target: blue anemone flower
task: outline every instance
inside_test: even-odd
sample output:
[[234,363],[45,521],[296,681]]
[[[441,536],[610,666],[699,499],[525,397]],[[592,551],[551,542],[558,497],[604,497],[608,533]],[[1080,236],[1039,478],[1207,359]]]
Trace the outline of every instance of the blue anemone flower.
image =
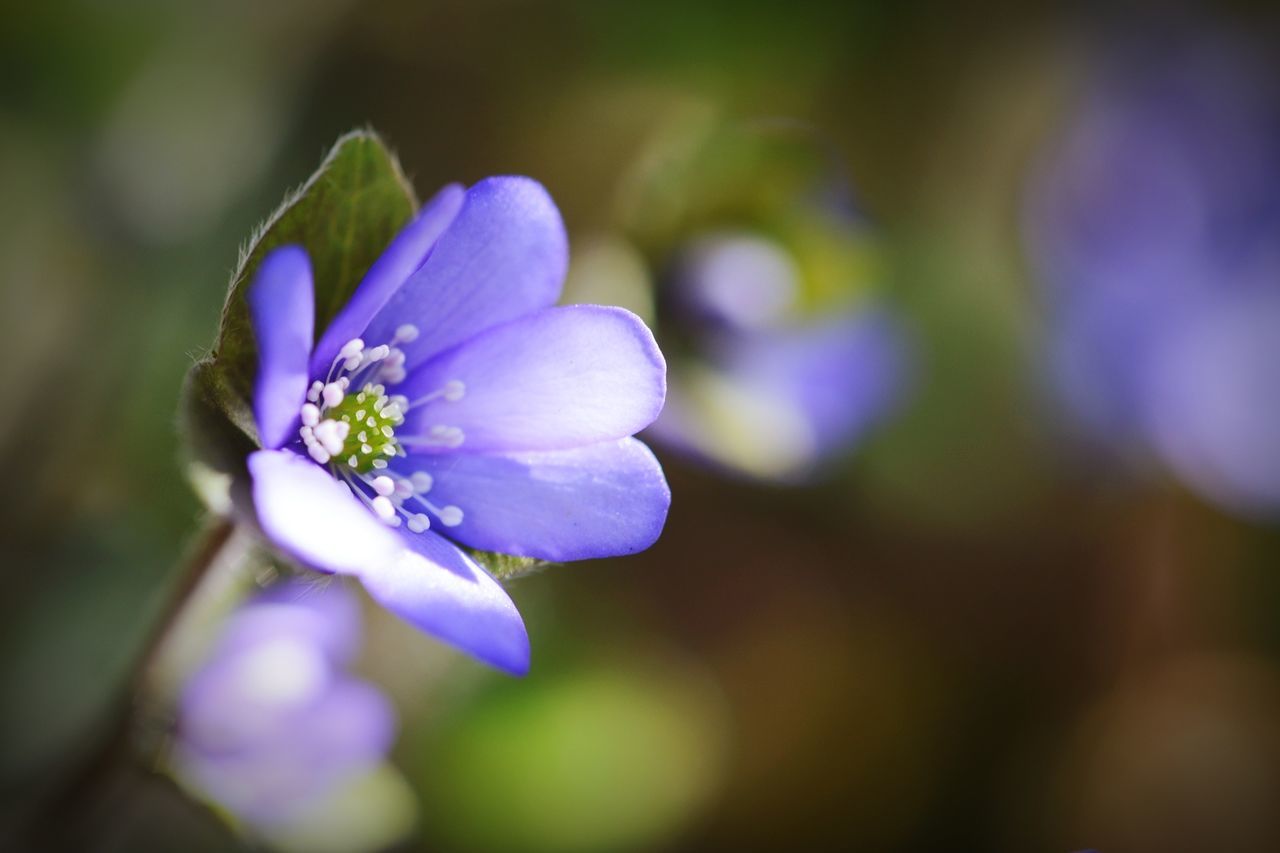
[[187,681],[180,695],[172,765],[176,777],[196,795],[219,805],[257,833],[266,833],[288,827],[384,763],[397,731],[394,710],[379,690],[345,672],[361,641],[358,603],[339,584],[313,585],[294,582],[280,584],[238,608],[224,625],[206,661]]
[[[907,346],[901,323],[888,306],[872,298],[818,312],[803,310],[804,273],[793,249],[759,231],[725,229],[696,235],[678,248],[657,300],[663,308],[660,334],[684,339],[681,364],[674,369],[668,403],[648,434],[667,445],[722,468],[760,479],[793,482],[815,478],[839,455],[857,445],[869,431],[892,414],[901,398],[907,370]],[[847,224],[833,214],[828,223]]]
[[556,307],[567,265],[567,241],[560,215],[544,188],[526,177],[495,177],[466,189],[454,184],[440,191],[390,245],[315,344],[312,273],[306,253],[296,246],[277,249],[264,260],[248,295],[260,356],[253,406],[263,448],[248,459],[256,521],[270,541],[311,569],[356,576],[379,603],[423,630],[511,674],[527,672],[530,644],[520,616],[502,587],[459,546],[555,561],[637,553],[655,542],[665,521],[671,495],[658,461],[633,435],[656,419],[666,397],[665,361],[646,325],[624,309],[591,305]]
[[1262,514],[1280,510],[1280,259],[1280,99],[1272,66],[1243,43],[1199,32],[1144,40],[1128,39],[1112,44],[1095,66],[1077,114],[1032,191],[1028,232],[1050,317],[1050,356],[1056,387],[1085,432],[1105,445],[1148,452],[1199,494],[1231,510]]
[[597,292],[629,294],[640,310],[648,310],[670,366],[670,386],[665,408],[647,434],[666,447],[726,473],[764,482],[800,484],[831,475],[838,461],[899,412],[910,391],[914,372],[914,342],[896,307],[883,295],[884,245],[875,228],[862,216],[836,155],[810,127],[788,121],[730,122],[696,111],[664,129],[620,194],[621,239],[600,243],[596,270],[573,277],[574,296],[588,300]]

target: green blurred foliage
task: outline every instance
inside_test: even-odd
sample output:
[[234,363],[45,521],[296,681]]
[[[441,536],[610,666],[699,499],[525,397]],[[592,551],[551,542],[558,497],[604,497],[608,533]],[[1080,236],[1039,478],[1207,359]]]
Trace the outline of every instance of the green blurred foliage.
[[725,718],[709,687],[668,664],[656,664],[624,651],[625,667],[568,669],[551,678],[495,685],[466,705],[456,719],[444,721],[433,735],[438,742],[422,756],[422,820],[428,837],[442,839],[450,848],[482,850],[579,851],[650,848],[665,840],[705,803],[719,779]]

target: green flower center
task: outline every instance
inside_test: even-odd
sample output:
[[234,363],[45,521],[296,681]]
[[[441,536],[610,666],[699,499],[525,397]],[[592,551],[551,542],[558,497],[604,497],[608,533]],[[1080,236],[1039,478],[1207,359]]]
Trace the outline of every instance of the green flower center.
[[376,461],[385,460],[398,454],[401,447],[395,437],[395,430],[404,420],[400,407],[394,404],[382,386],[369,383],[358,393],[346,395],[337,405],[325,411],[326,418],[349,424],[350,428],[343,442],[341,453],[333,455],[333,461],[363,474],[386,465],[375,465]]

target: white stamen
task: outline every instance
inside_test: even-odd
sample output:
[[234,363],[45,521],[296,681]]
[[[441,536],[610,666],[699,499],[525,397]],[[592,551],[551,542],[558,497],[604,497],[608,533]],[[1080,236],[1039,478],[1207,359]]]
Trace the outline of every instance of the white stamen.
[[380,495],[372,500],[371,506],[376,515],[385,522],[389,522],[396,517],[396,510],[394,504],[385,496]]
[[414,324],[403,324],[397,328],[394,339],[398,342],[403,342],[407,343],[416,340],[419,335],[419,330]]
[[374,468],[380,470],[388,468],[388,463],[384,460],[380,459],[374,459],[371,464]]
[[414,490],[413,486],[408,480],[398,479],[395,483],[395,497],[402,501],[410,497],[414,494]]
[[407,447],[425,447],[429,448],[438,447],[456,448],[464,442],[465,434],[460,428],[451,426],[435,425],[424,436],[408,436],[400,439],[401,445]]
[[424,471],[417,471],[410,474],[409,481],[414,492],[420,494],[424,494],[430,491],[433,485],[433,477],[428,473]]
[[342,451],[345,440],[350,430],[350,425],[344,422],[330,419],[321,422],[312,429],[314,439],[326,449],[330,455],[337,455]]
[[434,425],[428,432],[428,438],[434,439],[445,446],[450,447],[459,447],[463,442],[465,437],[463,431],[459,428],[454,426],[440,425]]
[[430,526],[430,519],[426,514],[418,513],[413,515],[409,518],[408,525],[409,530],[415,533],[420,533],[426,531]]
[[314,380],[308,390],[306,397],[309,402],[314,403],[318,402],[324,386],[323,382],[319,380]]
[[359,338],[349,340],[339,351],[339,357],[345,360],[359,355],[364,349],[364,342]]
[[337,382],[327,383],[323,388],[322,395],[324,401],[324,405],[328,408],[336,407],[341,403],[345,395],[343,387]]
[[441,398],[449,402],[455,402],[461,399],[465,395],[466,387],[464,381],[454,379],[448,381],[441,387],[409,403],[406,408],[411,409]]
[[395,490],[395,483],[389,476],[384,475],[374,478],[371,484],[372,487],[379,496],[389,497]]
[[303,424],[307,427],[313,427],[319,422],[320,416],[320,412],[317,406],[310,402],[308,402],[301,407],[301,419]]
[[327,450],[317,443],[313,443],[308,446],[308,453],[316,462],[323,465],[329,462],[331,457]]
[[464,515],[462,510],[456,506],[451,505],[441,508],[438,514],[442,523],[446,526],[450,527],[454,527],[462,523]]

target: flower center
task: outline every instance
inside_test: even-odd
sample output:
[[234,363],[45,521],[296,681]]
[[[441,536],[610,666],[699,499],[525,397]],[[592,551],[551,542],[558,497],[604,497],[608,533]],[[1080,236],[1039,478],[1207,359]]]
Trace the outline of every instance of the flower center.
[[345,377],[316,389],[316,382],[308,396],[316,396],[316,401],[307,403],[302,406],[300,435],[309,455],[319,463],[347,467],[359,474],[388,467],[387,459],[401,454],[400,444],[395,437],[395,428],[403,424],[406,402],[403,397],[388,395],[384,385],[368,382],[356,393],[345,393],[349,382]]
[[375,463],[398,454],[399,446],[395,438],[395,428],[403,423],[403,416],[399,408],[386,393],[383,386],[369,383],[358,393],[345,396],[341,402],[326,413],[331,421],[348,425],[341,450],[335,457],[335,461],[344,464],[359,473],[366,473],[376,468],[386,467]]
[[300,412],[300,436],[309,456],[347,484],[382,522],[397,527],[405,520],[410,531],[421,532],[430,528],[432,515],[448,528],[462,524],[463,510],[453,505],[438,506],[424,496],[432,489],[433,477],[422,470],[407,476],[388,471],[389,459],[405,455],[404,447],[433,448],[457,448],[466,438],[458,427],[436,424],[417,436],[396,437],[396,428],[402,426],[407,411],[436,401],[455,402],[466,394],[463,382],[451,379],[438,389],[410,402],[405,396],[388,394],[384,383],[395,384],[405,379],[405,355],[395,344],[415,340],[419,330],[408,324],[400,327],[391,343],[367,349],[360,338],[346,343],[335,358],[326,379],[313,381]]

